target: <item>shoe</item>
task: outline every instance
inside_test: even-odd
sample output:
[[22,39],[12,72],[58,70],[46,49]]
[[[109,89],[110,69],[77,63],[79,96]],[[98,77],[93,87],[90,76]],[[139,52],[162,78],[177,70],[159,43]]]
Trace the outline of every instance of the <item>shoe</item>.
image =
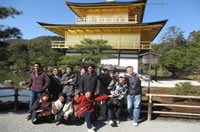
[[114,122],[111,120],[109,120],[109,125],[112,125]]
[[61,124],[58,120],[56,123],[57,126]]
[[34,118],[32,121],[34,124],[37,120],[37,118]]
[[109,124],[111,127],[117,127],[117,124],[111,120],[110,119]]
[[91,128],[87,130],[89,131],[87,132],[96,132]]
[[27,114],[26,119],[29,120],[31,119],[31,114]]
[[134,126],[138,126],[138,123],[134,122],[133,125]]
[[100,116],[100,117],[97,118],[98,121],[103,121],[104,119],[104,118]]
[[115,123],[120,124],[120,121],[118,120],[115,121],[117,122]]

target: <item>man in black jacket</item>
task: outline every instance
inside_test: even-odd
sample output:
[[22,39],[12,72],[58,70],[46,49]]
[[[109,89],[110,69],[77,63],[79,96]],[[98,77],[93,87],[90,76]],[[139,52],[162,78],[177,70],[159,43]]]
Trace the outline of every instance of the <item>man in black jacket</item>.
[[[105,71],[104,71],[100,68],[97,69],[98,81],[96,92],[97,96],[102,96],[108,94],[109,94],[108,87],[112,80],[114,76],[115,70],[116,70],[115,67],[110,67]],[[96,103],[96,111],[97,109],[96,113],[97,115],[95,116],[100,116],[96,119],[100,121],[102,120],[105,120],[106,118],[107,105],[107,101],[105,100],[101,101]]]
[[142,93],[141,82],[142,81],[139,79],[143,77],[139,74],[137,74],[133,72],[133,68],[132,66],[128,66],[126,69],[127,73],[126,78],[129,88],[128,89],[127,104],[127,108],[128,110],[129,116],[128,118],[132,120],[133,118],[133,125],[136,126],[138,125],[139,115],[140,117],[141,105]]
[[97,82],[98,78],[96,73],[95,70],[95,65],[91,64],[89,65],[88,66],[88,72],[84,73],[80,81],[79,88],[80,90],[80,94],[83,95],[84,95],[86,91],[90,90],[92,93],[96,93]]

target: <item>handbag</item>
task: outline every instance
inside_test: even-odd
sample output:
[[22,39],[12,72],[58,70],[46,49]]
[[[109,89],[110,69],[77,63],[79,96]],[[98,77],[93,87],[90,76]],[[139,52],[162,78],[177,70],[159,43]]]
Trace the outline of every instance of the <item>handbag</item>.
[[50,110],[46,110],[42,112],[41,111],[42,116],[50,116],[52,114]]
[[80,108],[81,109],[75,112],[74,113],[74,117],[77,118],[79,112],[88,106],[88,102],[84,107]]

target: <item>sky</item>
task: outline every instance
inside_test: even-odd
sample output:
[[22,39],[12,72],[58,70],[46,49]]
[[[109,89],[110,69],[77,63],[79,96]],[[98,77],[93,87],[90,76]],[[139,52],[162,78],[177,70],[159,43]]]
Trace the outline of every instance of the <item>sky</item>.
[[[10,17],[0,20],[0,25],[3,25],[12,27],[16,27],[21,30],[22,34],[23,34],[22,39],[32,39],[41,36],[54,36],[57,35],[41,27],[37,22],[41,22],[53,24],[75,24],[75,14],[65,5],[65,1],[72,2],[83,3],[87,3],[104,2],[107,0],[0,0],[0,6],[7,7],[13,7],[20,11],[23,11],[23,14],[15,16],[14,18]],[[153,43],[160,43],[160,36],[167,32],[167,27],[175,26],[181,29],[184,33],[184,38],[185,36],[186,40],[190,32],[200,30],[200,0],[148,0],[147,3],[144,14],[143,23],[148,22],[160,21],[161,20],[168,19],[168,21],[158,36],[154,39]],[[114,0],[117,1],[123,2],[130,1],[135,1],[133,0]],[[163,5],[163,3],[167,3],[167,5]]]

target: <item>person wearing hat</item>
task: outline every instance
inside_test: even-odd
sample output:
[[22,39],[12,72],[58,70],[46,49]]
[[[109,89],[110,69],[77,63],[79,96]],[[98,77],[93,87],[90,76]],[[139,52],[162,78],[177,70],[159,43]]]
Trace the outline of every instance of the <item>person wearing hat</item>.
[[68,99],[66,101],[66,95],[64,93],[60,93],[59,96],[59,98],[57,99],[58,100],[52,103],[52,107],[51,111],[53,115],[55,115],[56,126],[57,125],[58,125],[64,121],[62,120],[68,120],[70,115],[73,113],[73,106],[72,102]]
[[122,100],[125,96],[128,90],[128,86],[125,80],[125,76],[122,72],[120,75],[119,73],[119,79],[113,86],[111,92],[110,92],[113,97],[109,99],[108,104],[107,102],[108,106],[108,116],[109,124],[112,126],[114,126],[120,123],[119,119],[121,118],[119,117],[120,113],[122,104]]

